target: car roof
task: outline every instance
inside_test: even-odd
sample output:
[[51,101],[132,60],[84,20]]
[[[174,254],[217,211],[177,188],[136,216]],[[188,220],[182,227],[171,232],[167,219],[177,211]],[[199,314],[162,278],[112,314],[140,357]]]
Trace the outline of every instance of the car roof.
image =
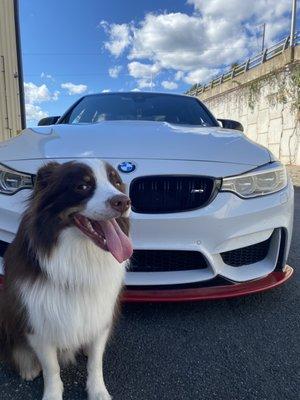
[[113,95],[117,94],[121,95],[124,94],[143,95],[155,95],[159,94],[160,95],[170,96],[187,97],[196,97],[190,95],[178,93],[155,92],[146,91],[113,91],[109,92],[105,92],[93,93],[82,96],[83,97],[87,97],[101,95]]

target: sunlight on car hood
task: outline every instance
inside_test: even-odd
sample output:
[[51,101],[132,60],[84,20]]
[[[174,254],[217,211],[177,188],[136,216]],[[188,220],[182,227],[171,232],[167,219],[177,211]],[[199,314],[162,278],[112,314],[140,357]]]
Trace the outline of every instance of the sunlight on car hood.
[[268,150],[248,139],[243,133],[218,127],[207,127],[170,124],[165,122],[143,121],[105,121],[95,124],[88,124],[56,125],[30,128],[25,130],[18,136],[5,142],[0,143],[0,160],[71,158],[84,158],[88,157],[132,159],[196,160],[234,163],[255,166],[261,165],[271,160]]

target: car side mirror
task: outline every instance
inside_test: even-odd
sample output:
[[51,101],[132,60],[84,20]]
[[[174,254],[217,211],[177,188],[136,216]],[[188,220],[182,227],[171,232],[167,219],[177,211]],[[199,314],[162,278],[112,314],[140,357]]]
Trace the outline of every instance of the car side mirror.
[[55,123],[59,120],[60,116],[50,116],[52,117],[47,117],[43,118],[38,122],[38,126],[43,126],[57,124]]
[[226,119],[219,119],[217,120],[221,122],[223,128],[229,129],[238,130],[242,132],[244,132],[244,130],[243,125],[239,122],[234,120]]

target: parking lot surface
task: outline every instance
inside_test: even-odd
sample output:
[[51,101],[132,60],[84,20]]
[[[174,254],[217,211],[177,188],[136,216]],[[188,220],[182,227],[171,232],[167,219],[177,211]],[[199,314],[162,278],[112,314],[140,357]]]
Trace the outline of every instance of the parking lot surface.
[[[108,347],[105,358],[105,376],[108,388],[115,400],[214,400],[299,400],[300,347],[299,343],[300,275],[300,185],[295,190],[295,220],[293,241],[288,263],[296,269],[292,279],[279,288],[265,293],[231,300],[178,304],[128,304],[122,306],[122,313]],[[0,363],[0,399],[27,400],[41,400],[43,386],[41,377],[30,383],[23,382],[16,374]],[[77,366],[64,369],[62,375],[65,387],[64,400],[77,400],[86,399],[85,385],[86,375],[86,365],[84,357],[79,357]]]

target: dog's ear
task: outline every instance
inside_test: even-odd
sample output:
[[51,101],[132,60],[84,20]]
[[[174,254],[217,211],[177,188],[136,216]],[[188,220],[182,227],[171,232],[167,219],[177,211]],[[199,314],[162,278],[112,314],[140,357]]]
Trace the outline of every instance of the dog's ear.
[[36,193],[43,189],[47,187],[50,181],[51,177],[57,170],[60,166],[60,164],[56,162],[49,162],[38,170],[35,180],[34,188],[34,192]]

